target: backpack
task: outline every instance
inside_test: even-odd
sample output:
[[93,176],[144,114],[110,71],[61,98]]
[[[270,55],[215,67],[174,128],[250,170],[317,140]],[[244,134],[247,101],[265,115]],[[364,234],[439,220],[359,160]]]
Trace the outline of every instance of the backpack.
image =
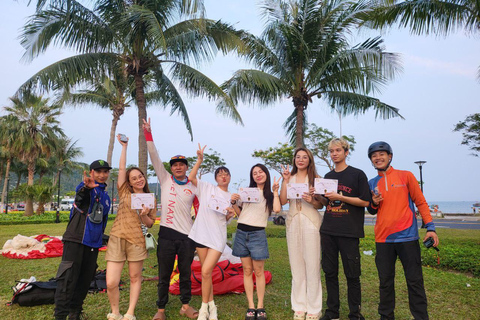
[[36,279],[33,277],[27,280],[26,279],[18,280],[16,285],[12,287],[14,294],[11,301],[6,305],[11,305],[17,303],[21,306],[34,306],[46,304],[54,304],[54,300],[55,292],[57,286],[56,281],[52,279],[46,282],[34,281]]
[[277,216],[279,217],[274,217],[273,219],[273,223],[276,225],[285,225],[285,218],[282,216]]

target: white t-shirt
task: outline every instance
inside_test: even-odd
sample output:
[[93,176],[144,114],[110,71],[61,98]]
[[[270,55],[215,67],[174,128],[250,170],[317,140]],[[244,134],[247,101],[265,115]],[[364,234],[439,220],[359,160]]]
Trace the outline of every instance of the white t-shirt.
[[180,185],[175,182],[171,174],[166,171],[153,142],[151,141],[147,141],[147,145],[151,160],[161,187],[161,202],[162,206],[160,227],[165,226],[183,234],[188,235],[192,227],[193,223],[191,216],[191,209],[195,196],[196,187],[190,182],[184,185]]
[[196,194],[200,202],[198,213],[192,228],[189,234],[189,238],[198,243],[212,249],[223,252],[226,244],[227,236],[227,224],[226,215],[208,208],[208,204],[212,195],[216,198],[222,198],[229,202],[231,198],[231,194],[220,189],[219,187],[197,179],[197,187]]
[[259,190],[260,192],[260,199],[259,197],[260,202],[255,203],[249,202],[242,203],[239,199],[238,205],[242,207],[242,210],[239,216],[238,222],[249,226],[260,227],[266,227],[269,215],[269,213],[266,207],[266,200],[263,195],[263,190]]

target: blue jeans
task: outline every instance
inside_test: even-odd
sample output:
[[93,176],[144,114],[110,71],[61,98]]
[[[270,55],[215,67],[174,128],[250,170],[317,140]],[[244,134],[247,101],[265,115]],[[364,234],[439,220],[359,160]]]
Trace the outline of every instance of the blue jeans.
[[268,244],[265,230],[252,231],[248,231],[248,232],[237,229],[232,254],[237,257],[250,257],[254,260],[265,260],[269,258]]

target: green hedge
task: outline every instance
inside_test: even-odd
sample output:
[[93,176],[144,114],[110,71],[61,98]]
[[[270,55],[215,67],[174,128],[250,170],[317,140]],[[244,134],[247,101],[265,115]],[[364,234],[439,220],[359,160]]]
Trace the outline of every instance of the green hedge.
[[[24,216],[24,212],[17,212],[5,214],[0,214],[0,225],[7,225],[26,224],[49,223],[55,223],[56,217],[56,211],[47,211],[41,215],[34,214],[31,216]],[[68,222],[70,213],[67,211],[60,211],[60,222]],[[109,220],[114,220],[116,215],[109,215]]]

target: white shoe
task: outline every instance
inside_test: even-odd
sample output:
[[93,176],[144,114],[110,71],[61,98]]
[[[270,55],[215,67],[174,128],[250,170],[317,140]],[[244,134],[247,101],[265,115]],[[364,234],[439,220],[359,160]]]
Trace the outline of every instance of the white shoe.
[[197,320],[209,320],[209,317],[208,306],[204,308],[202,308],[204,307],[200,308],[198,318],[197,316]]
[[215,304],[213,307],[209,307],[209,318],[207,319],[212,320],[218,320],[217,311],[217,307]]

